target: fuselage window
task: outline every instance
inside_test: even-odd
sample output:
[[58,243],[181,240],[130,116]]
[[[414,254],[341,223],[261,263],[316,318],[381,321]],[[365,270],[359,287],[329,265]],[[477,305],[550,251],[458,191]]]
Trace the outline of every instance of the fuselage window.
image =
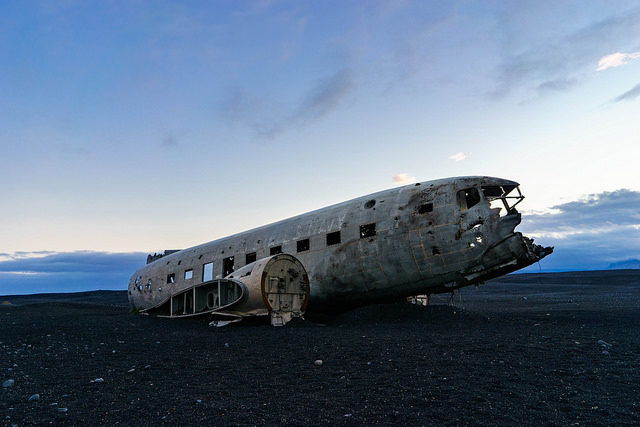
[[225,277],[230,274],[234,271],[234,257],[232,256],[223,259],[223,277]]
[[337,232],[328,233],[326,236],[326,240],[327,246],[329,246],[341,243],[341,238],[340,231],[335,231]]
[[276,255],[282,253],[282,247],[280,244],[279,246],[271,247],[270,250],[270,255]]
[[360,227],[360,238],[365,238],[372,237],[376,236],[376,226],[375,222],[370,224],[362,225]]
[[481,199],[479,191],[475,188],[468,188],[470,189],[460,190],[457,194],[457,198],[458,204],[461,210],[469,209],[479,203]]
[[213,263],[208,263],[203,265],[203,282],[213,280]]
[[173,283],[175,283],[175,273],[172,273],[167,276],[167,282],[168,284]]
[[193,270],[191,269],[187,270],[185,270],[184,275],[184,279],[187,280],[192,279],[193,275]]
[[297,253],[307,251],[311,248],[310,247],[309,239],[305,239],[297,241]]
[[245,265],[251,264],[252,263],[256,261],[256,252],[250,252],[252,253],[247,253],[245,257]]

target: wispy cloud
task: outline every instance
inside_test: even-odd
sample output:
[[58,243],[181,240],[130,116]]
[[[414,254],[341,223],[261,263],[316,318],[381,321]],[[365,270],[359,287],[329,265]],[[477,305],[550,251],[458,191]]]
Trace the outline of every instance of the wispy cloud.
[[298,109],[294,113],[292,117],[292,122],[301,121],[305,121],[319,118],[327,114],[338,106],[338,105],[354,87],[354,82],[352,74],[348,71],[344,70],[340,70],[334,74],[318,81],[305,98]]
[[53,251],[40,250],[42,251],[18,251],[11,253],[0,253],[0,262],[7,260],[12,260],[28,258],[43,257],[49,255],[57,253]]
[[404,185],[413,183],[416,181],[416,177],[411,176],[410,177],[408,173],[399,173],[401,174],[394,175],[392,178],[392,183],[395,185]]
[[556,92],[563,91],[567,91],[573,88],[579,81],[575,78],[567,78],[563,77],[553,80],[549,80],[542,83],[538,85],[537,89],[538,93]]
[[246,126],[257,135],[272,132],[278,119],[274,118],[275,110],[273,103],[266,102],[267,100],[251,94],[239,87],[234,87],[228,89],[220,104],[220,111],[226,124],[232,126]]
[[455,154],[448,157],[448,159],[458,162],[465,160],[467,157],[467,155],[466,154],[462,152],[459,152]]
[[616,53],[604,56],[599,60],[598,65],[597,71],[601,71],[605,70],[609,68],[613,68],[621,66],[626,64],[630,61],[635,59],[640,58],[640,52],[624,53],[616,52]]
[[170,148],[175,147],[179,144],[178,139],[172,132],[168,132],[162,139],[161,142],[161,146],[166,148]]
[[297,107],[288,113],[284,112],[280,113],[275,102],[251,95],[242,90],[236,89],[230,92],[223,102],[222,107],[223,114],[230,124],[236,124],[240,123],[248,126],[258,137],[271,138],[296,126],[302,126],[321,119],[338,108],[342,102],[355,88],[355,80],[352,73],[344,68],[330,75],[316,81],[302,97]]
[[620,95],[619,96],[612,100],[612,102],[616,103],[622,101],[630,101],[640,96],[640,84],[638,84],[628,91]]
[[520,91],[532,91],[539,96],[557,90],[568,90],[578,85],[593,67],[593,52],[600,52],[614,44],[624,44],[624,46],[635,50],[640,42],[640,27],[636,24],[640,18],[640,8],[637,7],[614,16],[608,17],[573,31],[535,43],[528,41],[526,46],[520,46],[509,38],[505,38],[504,54],[498,72],[496,86],[490,95],[501,97]]

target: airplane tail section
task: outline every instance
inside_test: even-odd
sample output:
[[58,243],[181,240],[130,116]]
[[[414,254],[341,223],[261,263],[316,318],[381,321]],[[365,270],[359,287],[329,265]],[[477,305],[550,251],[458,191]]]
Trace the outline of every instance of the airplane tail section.
[[303,317],[308,302],[310,287],[307,273],[301,262],[292,255],[280,254],[258,260],[241,268],[224,278],[213,280],[186,288],[174,294],[156,306],[141,310],[139,313],[171,318],[199,316],[208,314],[223,320],[215,324],[223,325],[246,317],[259,316],[270,316],[271,324],[275,326],[282,326],[295,317]]

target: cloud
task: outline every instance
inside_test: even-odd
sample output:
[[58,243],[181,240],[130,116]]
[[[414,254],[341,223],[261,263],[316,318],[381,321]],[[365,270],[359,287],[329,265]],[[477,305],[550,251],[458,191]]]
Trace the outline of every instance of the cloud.
[[351,73],[345,70],[341,70],[330,76],[322,79],[317,82],[306,97],[300,106],[294,113],[292,117],[292,121],[306,121],[310,119],[316,119],[325,115],[337,107],[340,102],[354,88],[354,82]]
[[52,251],[40,250],[42,251],[17,251],[12,254],[11,255],[17,258],[27,258],[41,256],[53,254],[56,252]]
[[574,78],[567,78],[563,77],[558,79],[546,81],[538,85],[537,89],[538,93],[542,93],[563,91],[567,91],[574,87],[578,82],[578,80]]
[[317,80],[301,98],[296,107],[289,112],[282,112],[276,102],[251,95],[240,89],[231,90],[221,104],[221,109],[226,120],[231,125],[242,124],[249,127],[257,136],[264,138],[272,138],[294,126],[303,126],[322,118],[338,108],[342,101],[355,89],[355,82],[352,72],[342,69],[330,75]]
[[73,252],[49,252],[40,256],[25,256],[25,254],[36,254],[39,252],[16,252],[11,260],[0,261],[0,272],[21,272],[44,273],[93,272],[99,273],[104,272],[113,271],[114,267],[119,267],[123,265],[132,265],[135,263],[139,264],[146,259],[146,254],[138,253],[116,253],[85,251],[77,251]]
[[640,225],[640,192],[627,189],[620,189],[615,191],[589,195],[579,200],[553,206],[551,213],[527,215],[527,228],[533,230],[538,234],[547,234],[551,232],[571,234],[597,233],[606,229]]
[[162,138],[161,145],[163,147],[168,148],[175,147],[179,144],[178,139],[173,133],[168,133]]
[[269,138],[273,137],[280,133],[285,131],[294,126],[303,126],[320,119],[335,110],[346,97],[354,88],[355,84],[351,73],[345,70],[341,70],[329,76],[318,80],[304,97],[298,107],[287,117],[280,121],[273,122],[267,125],[257,129],[259,135]]
[[494,97],[503,97],[518,91],[532,91],[539,96],[549,93],[553,90],[568,90],[578,85],[592,68],[594,52],[599,52],[615,44],[634,49],[640,42],[640,27],[636,24],[640,19],[640,6],[590,24],[571,32],[566,32],[553,38],[545,39],[538,43],[531,43],[530,39],[526,40],[527,45],[520,45],[510,37],[505,37],[504,53],[497,72],[496,86],[490,95]]
[[607,69],[621,66],[627,64],[631,60],[635,59],[640,58],[640,52],[626,53],[615,52],[617,53],[604,56],[599,60],[598,65],[597,71],[602,71]]
[[10,260],[14,260],[28,258],[41,257],[57,253],[53,251],[17,251],[12,253],[0,253],[0,262]]
[[638,84],[628,91],[620,95],[614,99],[611,101],[615,103],[622,101],[630,101],[636,98],[640,95],[640,84]]
[[466,154],[462,152],[458,152],[458,153],[448,157],[448,159],[453,160],[457,162],[459,162],[466,159],[467,157],[467,155]]
[[392,181],[394,185],[404,185],[414,183],[416,180],[416,178],[408,175],[407,173],[402,173],[395,175],[392,177]]
[[226,124],[233,127],[239,126],[248,128],[255,136],[262,138],[270,139],[284,131],[282,124],[283,120],[281,117],[280,109],[276,101],[252,94],[239,87],[229,88],[220,105],[221,114]]
[[[589,195],[581,199],[554,206],[550,213],[524,215],[519,230],[525,234],[536,238],[545,245],[551,245],[556,247],[555,253],[540,262],[545,269],[554,270],[581,269],[602,269],[621,261],[640,257],[640,192],[624,189],[615,191]],[[536,267],[529,271],[537,271]]]
[[18,252],[11,254],[5,254],[0,263],[0,294],[24,294],[40,292],[65,292],[104,289],[125,289],[132,273],[146,262],[146,253],[112,253],[87,251],[65,252],[60,253],[45,251],[39,252]]

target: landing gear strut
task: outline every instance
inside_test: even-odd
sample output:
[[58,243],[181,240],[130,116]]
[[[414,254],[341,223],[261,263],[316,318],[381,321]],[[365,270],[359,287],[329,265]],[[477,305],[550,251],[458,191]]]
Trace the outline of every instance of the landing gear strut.
[[423,295],[418,295],[407,297],[407,302],[418,305],[424,306],[428,306],[430,301],[430,294],[421,294]]

